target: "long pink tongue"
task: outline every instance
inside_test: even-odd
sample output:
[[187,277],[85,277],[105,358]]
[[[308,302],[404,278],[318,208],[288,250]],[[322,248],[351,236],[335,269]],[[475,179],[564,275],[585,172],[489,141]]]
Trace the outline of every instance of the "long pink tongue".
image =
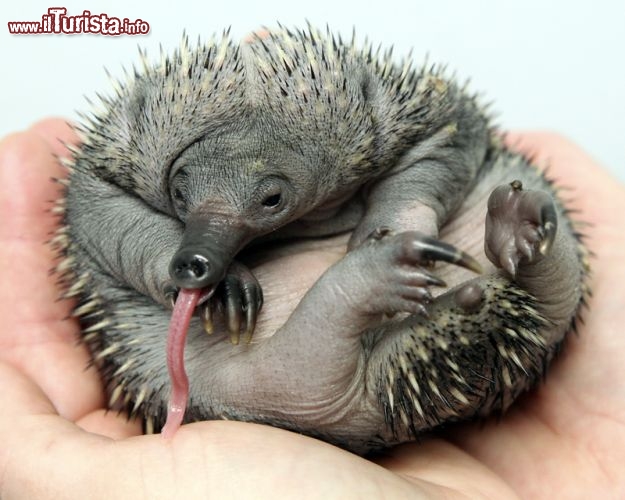
[[184,347],[191,318],[201,295],[201,289],[181,289],[176,300],[169,329],[167,341],[167,364],[172,386],[168,406],[168,412],[166,422],[161,432],[164,438],[170,439],[181,425],[187,404],[189,389],[189,384],[184,365]]

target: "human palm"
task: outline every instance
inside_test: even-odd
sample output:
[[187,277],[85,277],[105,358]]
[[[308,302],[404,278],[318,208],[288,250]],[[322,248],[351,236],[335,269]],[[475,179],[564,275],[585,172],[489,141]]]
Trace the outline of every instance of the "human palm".
[[522,149],[534,151],[539,162],[550,159],[551,173],[561,184],[575,186],[573,205],[581,210],[580,218],[593,224],[587,231],[593,252],[593,298],[578,336],[571,335],[563,353],[554,363],[545,383],[519,401],[502,420],[452,426],[435,437],[392,449],[371,462],[316,440],[267,426],[234,422],[202,422],[184,426],[170,442],[157,435],[141,436],[138,424],[105,409],[104,392],[95,369],[84,370],[89,358],[85,348],[76,346],[78,325],[68,317],[72,304],[56,300],[60,292],[48,270],[52,267],[53,251],[42,243],[50,238],[56,218],[48,211],[59,190],[48,178],[63,174],[52,154],[67,154],[58,138],[70,143],[77,141],[68,126],[59,120],[46,120],[26,131],[6,138],[0,146],[0,261],[1,267],[0,306],[0,498],[160,498],[208,496],[271,497],[419,496],[428,498],[454,494],[470,496],[552,498],[625,496],[625,478],[619,476],[625,457],[625,365],[620,361],[625,352],[625,337],[620,334],[625,321],[625,250],[623,245],[625,202],[625,189],[596,166],[582,151],[558,136],[528,133],[516,138]]

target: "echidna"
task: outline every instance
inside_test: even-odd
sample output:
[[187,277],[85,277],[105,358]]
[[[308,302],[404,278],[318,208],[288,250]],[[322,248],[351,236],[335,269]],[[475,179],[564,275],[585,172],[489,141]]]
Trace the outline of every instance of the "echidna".
[[[443,423],[501,412],[539,379],[573,323],[586,296],[587,257],[580,236],[550,182],[524,157],[505,149],[483,106],[466,89],[435,66],[413,68],[409,59],[397,65],[386,55],[314,30],[293,31],[280,27],[237,45],[227,36],[190,49],[186,36],[178,50],[152,66],[142,53],[143,69],[116,86],[116,95],[103,99],[104,110],[80,125],[83,143],[72,159],[66,196],[57,210],[64,213],[64,225],[55,240],[66,257],[57,268],[68,285],[66,296],[79,298],[74,314],[81,320],[83,336],[110,391],[110,405],[144,418],[148,432],[161,429],[165,421],[171,387],[166,358],[167,333],[175,297],[174,317],[191,316],[184,360],[192,386],[186,406],[183,367],[170,358],[177,403],[186,407],[185,421],[221,418],[262,422],[312,435],[360,453],[412,439]],[[289,289],[298,276],[272,266],[282,256],[305,257],[307,248],[329,245],[345,254],[314,284],[280,327],[266,320],[293,301]],[[171,349],[180,353],[187,328],[180,319],[173,320]],[[237,343],[240,330],[250,339],[262,302],[262,283],[267,299],[252,342]]]

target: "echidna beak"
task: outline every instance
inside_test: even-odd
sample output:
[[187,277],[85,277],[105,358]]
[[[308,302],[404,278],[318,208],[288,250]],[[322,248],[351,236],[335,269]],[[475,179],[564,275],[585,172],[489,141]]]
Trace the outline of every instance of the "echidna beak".
[[177,287],[189,289],[207,288],[217,284],[222,280],[233,258],[249,240],[250,236],[246,230],[232,218],[207,213],[191,214],[187,220],[180,247],[170,262],[169,271],[172,280]]

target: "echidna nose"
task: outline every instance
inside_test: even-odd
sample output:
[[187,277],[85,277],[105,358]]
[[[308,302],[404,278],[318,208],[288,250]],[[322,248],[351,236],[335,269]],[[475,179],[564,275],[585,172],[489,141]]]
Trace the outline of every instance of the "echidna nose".
[[184,248],[177,252],[170,264],[169,269],[170,275],[176,286],[183,288],[202,288],[212,284],[213,278],[212,267],[208,258],[197,250]]

